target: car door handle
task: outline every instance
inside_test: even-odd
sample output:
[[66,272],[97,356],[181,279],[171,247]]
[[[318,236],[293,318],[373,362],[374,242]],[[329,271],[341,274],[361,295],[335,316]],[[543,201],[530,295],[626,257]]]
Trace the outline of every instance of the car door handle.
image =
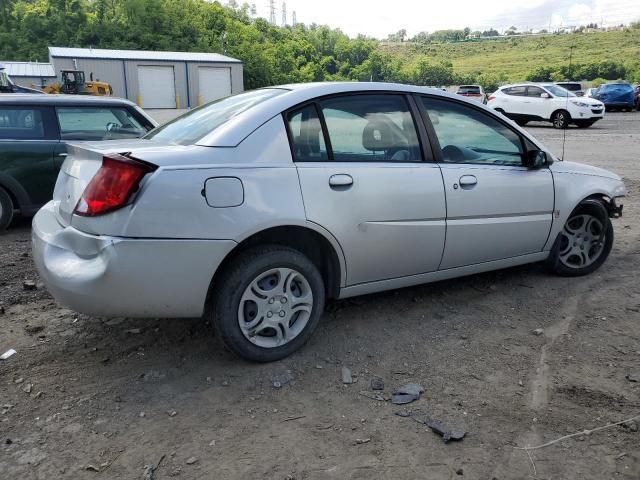
[[475,176],[471,175],[464,175],[460,177],[459,182],[460,186],[463,187],[469,187],[473,186],[477,184],[477,179]]
[[350,187],[353,183],[353,179],[350,175],[346,174],[334,174],[329,179],[329,185],[332,187]]
[[61,153],[57,153],[56,156],[59,157],[67,157],[68,155],[68,153],[64,153],[65,152]]

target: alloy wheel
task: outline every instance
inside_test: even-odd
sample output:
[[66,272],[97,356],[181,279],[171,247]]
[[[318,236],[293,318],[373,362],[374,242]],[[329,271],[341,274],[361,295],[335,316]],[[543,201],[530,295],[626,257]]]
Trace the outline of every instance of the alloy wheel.
[[559,259],[566,267],[573,268],[584,268],[596,262],[602,253],[605,239],[601,238],[603,230],[603,225],[597,218],[591,215],[582,213],[571,217],[566,223],[563,230],[560,242]]
[[562,112],[557,112],[554,117],[553,124],[555,128],[562,129],[560,128],[565,128],[567,120],[566,118],[566,114]]
[[310,319],[314,303],[313,294],[308,280],[298,271],[288,268],[274,268],[262,273],[252,280],[246,288],[241,298],[238,309],[238,322],[243,335],[254,344],[263,348],[274,348],[289,343],[302,332]]

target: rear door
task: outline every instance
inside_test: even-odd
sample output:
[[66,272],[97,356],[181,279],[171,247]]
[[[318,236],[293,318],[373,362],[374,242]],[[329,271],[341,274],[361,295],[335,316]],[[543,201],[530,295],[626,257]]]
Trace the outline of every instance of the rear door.
[[0,183],[4,183],[18,199],[21,207],[26,213],[39,207],[51,200],[57,174],[53,160],[54,150],[59,143],[53,109],[47,107],[22,105],[10,105],[6,104],[0,106]]
[[429,149],[422,148],[418,138],[418,128],[408,98],[404,94],[378,94],[342,95],[319,100],[296,109],[285,115],[302,190],[307,219],[327,229],[339,242],[345,254],[348,285],[352,285],[434,271],[438,268],[443,250],[445,230],[445,200],[440,169],[430,159]]
[[530,170],[521,165],[525,145],[523,138],[515,131],[490,114],[459,102],[435,97],[421,97],[427,119],[427,126],[434,141],[443,176],[447,205],[447,224],[446,243],[440,270],[520,256],[541,251],[545,244],[551,227],[554,204],[554,190],[552,177],[548,168]]
[[506,96],[503,102],[503,106],[501,106],[507,114],[516,115],[516,116],[529,115],[529,110],[526,95],[526,86],[514,86],[501,90]]

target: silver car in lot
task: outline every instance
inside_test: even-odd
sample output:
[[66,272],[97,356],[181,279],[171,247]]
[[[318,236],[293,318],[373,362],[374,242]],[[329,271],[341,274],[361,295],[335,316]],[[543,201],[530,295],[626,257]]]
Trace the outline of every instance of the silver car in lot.
[[231,351],[254,361],[271,361],[287,356],[306,342],[319,322],[326,299],[356,296],[544,260],[551,270],[562,275],[584,275],[600,267],[612,248],[613,230],[610,218],[620,216],[625,188],[619,176],[602,169],[555,159],[540,143],[514,123],[481,104],[441,91],[421,87],[376,83],[325,83],[282,86],[251,91],[207,104],[155,130],[142,139],[71,146],[55,187],[54,199],[39,211],[33,221],[33,254],[40,275],[55,299],[75,310],[99,316],[159,317],[207,317]]

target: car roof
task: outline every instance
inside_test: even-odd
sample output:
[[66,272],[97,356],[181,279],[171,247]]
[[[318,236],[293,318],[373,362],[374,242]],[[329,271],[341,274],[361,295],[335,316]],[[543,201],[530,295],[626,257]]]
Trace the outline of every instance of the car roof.
[[8,94],[0,94],[0,105],[8,104],[39,105],[45,106],[48,105],[82,106],[98,106],[119,105],[134,106],[135,104],[128,100],[117,97],[104,97],[79,95],[49,94],[10,93]]

